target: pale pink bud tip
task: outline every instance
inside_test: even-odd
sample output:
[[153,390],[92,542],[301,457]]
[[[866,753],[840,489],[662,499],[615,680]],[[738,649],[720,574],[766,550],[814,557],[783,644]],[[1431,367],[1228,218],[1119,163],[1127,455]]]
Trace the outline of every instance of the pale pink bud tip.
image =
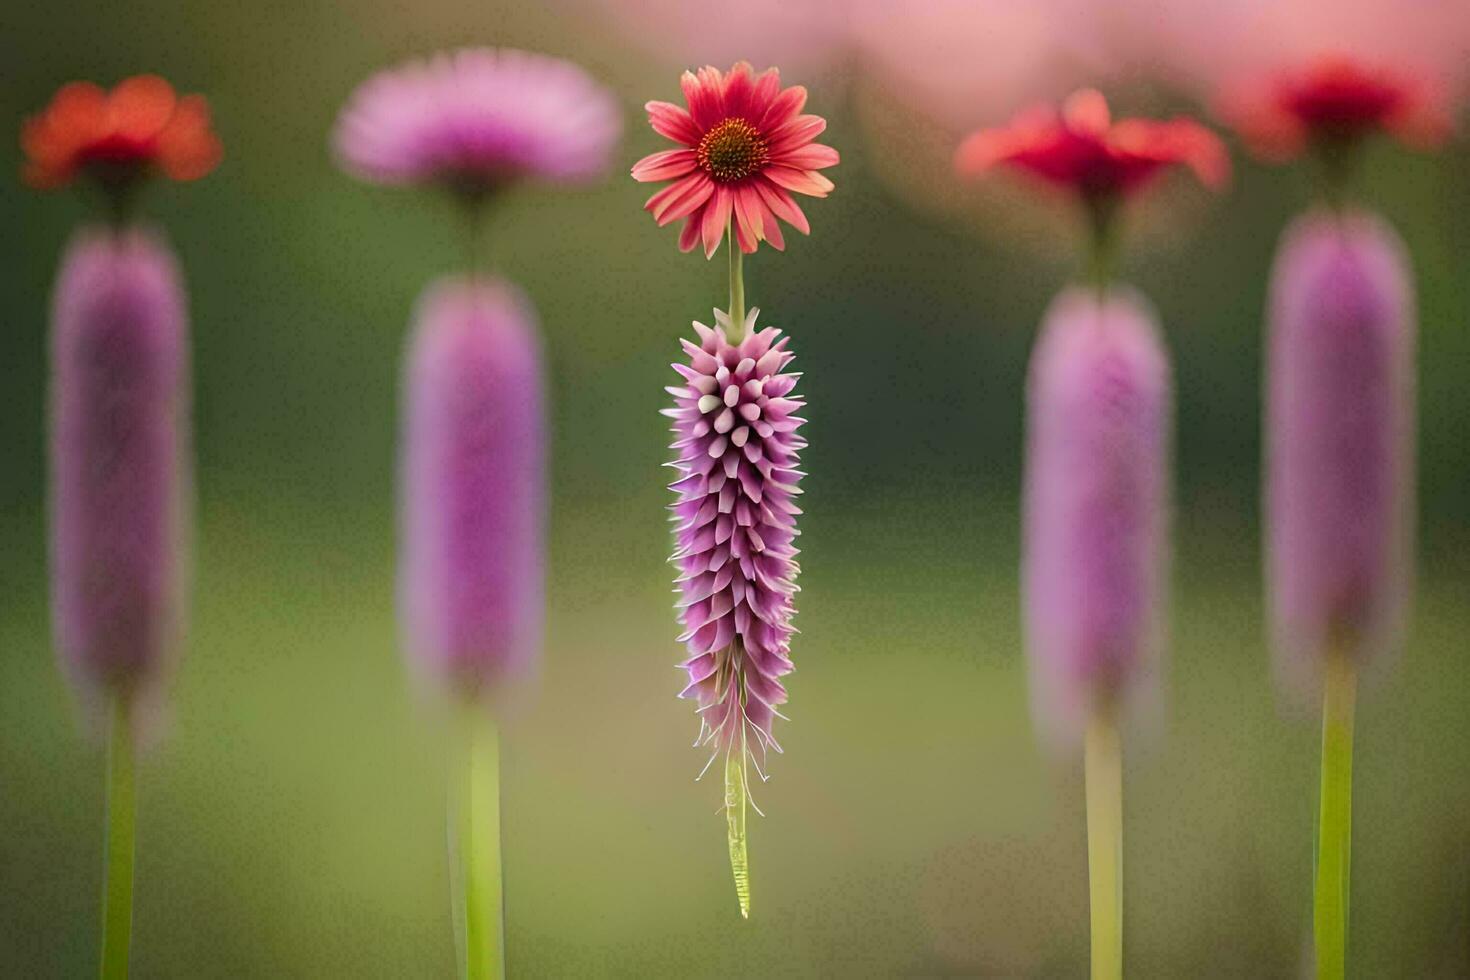
[[1171,401],[1170,369],[1152,313],[1136,293],[1114,289],[1104,296],[1091,289],[1072,288],[1056,298],[1048,312],[1031,362],[1028,398],[1028,439],[1024,496],[1023,578],[1028,648],[1040,721],[1057,735],[1076,734],[1096,699],[1122,697],[1144,676],[1160,645],[1170,490],[1169,453]]
[[401,595],[406,647],[432,676],[467,693],[492,692],[536,662],[541,644],[544,588],[545,438],[540,352],[532,310],[518,288],[496,280],[447,280],[432,286],[420,302],[407,353],[401,456]]
[[1267,571],[1274,632],[1284,668],[1309,667],[1331,647],[1361,658],[1392,645],[1402,624],[1412,521],[1414,307],[1408,258],[1399,237],[1381,220],[1370,214],[1317,212],[1298,219],[1285,234],[1276,262],[1270,295],[1266,433],[1267,455]]
[[163,241],[146,232],[90,229],[77,233],[65,253],[53,301],[51,420],[51,532],[54,628],[64,664],[89,701],[114,688],[145,695],[158,678],[179,633],[183,577],[181,550],[188,472],[185,450],[188,434],[186,304],[175,261]]

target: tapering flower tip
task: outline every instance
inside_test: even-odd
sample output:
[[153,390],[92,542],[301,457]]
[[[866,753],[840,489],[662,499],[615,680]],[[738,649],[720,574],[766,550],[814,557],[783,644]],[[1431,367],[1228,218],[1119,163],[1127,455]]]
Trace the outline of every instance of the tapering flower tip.
[[1273,272],[1270,300],[1267,378],[1266,457],[1267,572],[1271,613],[1280,666],[1289,680],[1307,681],[1329,650],[1361,659],[1393,647],[1402,625],[1411,550],[1414,424],[1413,371],[1416,325],[1409,263],[1401,239],[1380,219],[1364,212],[1322,212],[1300,217],[1285,234]]
[[648,199],[645,205],[660,227],[683,218],[679,247],[686,253],[702,242],[707,258],[713,256],[733,217],[737,244],[745,253],[755,252],[762,240],[779,250],[784,248],[780,220],[808,235],[811,227],[791,192],[825,198],[835,185],[818,171],[838,164],[840,155],[834,148],[812,141],[827,128],[824,118],[802,112],[808,94],[802,85],[782,89],[778,69],[771,68],[757,76],[747,62],[738,62],[726,73],[710,65],[680,78],[687,109],[656,100],[646,104],[651,128],[681,147],[644,156],[632,169],[632,177],[639,182],[673,181]]
[[771,733],[773,720],[787,695],[779,678],[791,671],[790,649],[797,563],[799,452],[806,444],[799,434],[803,398],[791,394],[799,376],[786,370],[795,356],[777,328],[754,329],[758,310],[749,311],[739,343],[731,343],[728,317],[716,310],[714,329],[695,322],[698,343],[682,341],[687,360],[673,365],[682,382],[669,388],[675,406],[664,413],[672,419],[676,501],[671,508],[675,527],[678,607],[689,657],[683,664],[689,683],[680,696],[697,700],[702,724],[698,744],[712,747],[712,756],[733,751],[745,751],[763,774],[768,749],[780,750]]
[[1070,189],[1088,199],[1129,195],[1143,188],[1169,166],[1186,166],[1207,188],[1220,189],[1230,181],[1230,161],[1223,144],[1213,132],[1192,119],[1183,117],[1167,120],[1132,118],[1113,120],[1104,96],[1095,90],[1083,88],[1068,98],[1060,107],[1044,105],[1021,112],[1006,126],[981,130],[969,136],[956,150],[955,167],[962,176],[981,176],[1000,164],[1017,168],[1051,184]]
[[92,703],[116,691],[143,698],[155,692],[179,637],[184,573],[182,549],[189,485],[186,304],[175,260],[162,240],[146,232],[87,229],[76,234],[63,259],[53,303],[51,419],[51,531],[53,612],[58,652],[86,702]]
[[1271,162],[1289,161],[1311,146],[1336,152],[1350,147],[1373,133],[1384,132],[1410,146],[1423,149],[1439,145],[1452,133],[1453,123],[1445,94],[1429,76],[1386,66],[1374,65],[1340,54],[1327,54],[1303,65],[1228,91],[1220,100],[1220,114],[1239,130],[1253,154]]
[[432,286],[420,301],[407,352],[401,454],[401,537],[400,582],[405,648],[429,678],[467,696],[495,695],[505,683],[525,673],[538,660],[543,626],[546,426],[544,415],[541,358],[532,310],[518,288],[500,281],[451,279]]
[[211,128],[207,101],[200,95],[179,96],[167,81],[155,75],[140,75],[123,80],[109,92],[90,82],[72,82],[60,88],[43,111],[25,120],[20,140],[27,159],[23,173],[26,183],[43,190],[66,186],[78,173],[86,173],[106,186],[128,185],[156,172],[176,181],[190,181],[205,176],[217,166],[222,156],[221,144]]
[[1048,311],[1031,362],[1028,393],[1028,434],[1024,492],[1023,578],[1028,649],[1033,679],[1033,698],[1043,730],[1062,740],[1078,735],[1096,703],[1125,698],[1152,675],[1162,637],[1171,482],[1168,460],[1171,428],[1172,381],[1167,357],[1151,310],[1136,292],[1114,289],[1104,293],[1074,287],[1059,295]]
[[436,54],[425,60],[414,60],[372,76],[352,94],[337,122],[333,140],[341,166],[365,182],[395,185],[440,183],[467,194],[482,194],[526,177],[556,183],[579,183],[594,180],[606,171],[621,132],[621,112],[611,93],[576,64],[544,55],[511,49],[471,48]]

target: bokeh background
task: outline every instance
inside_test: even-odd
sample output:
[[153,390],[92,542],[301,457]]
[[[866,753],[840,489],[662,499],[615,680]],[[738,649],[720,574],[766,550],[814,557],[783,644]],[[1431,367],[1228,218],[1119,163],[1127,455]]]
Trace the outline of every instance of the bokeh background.
[[[1192,109],[1227,75],[1318,46],[1359,46],[1455,84],[1470,59],[1470,13],[1428,0],[1411,16],[1386,3],[1222,3],[1207,16],[1188,2],[886,3],[476,2],[11,2],[0,15],[0,130],[14,129],[64,81],[154,70],[211,99],[228,158],[201,184],[154,189],[147,208],[181,252],[193,300],[199,515],[192,628],[164,737],[142,768],[134,966],[140,977],[436,977],[454,972],[445,861],[443,725],[407,682],[394,625],[394,448],[399,351],[415,294],[458,262],[456,231],[443,200],[357,185],[334,169],[325,135],[350,88],[384,63],[451,45],[510,44],[577,58],[619,93],[629,126],[618,170],[602,185],[569,193],[527,189],[508,200],[493,222],[493,258],[540,306],[556,420],[548,648],[539,685],[507,727],[503,789],[509,969],[519,976],[1084,976],[1088,949],[1081,771],[1039,749],[1028,713],[1019,623],[1017,510],[1025,360],[1041,310],[1074,266],[1066,217],[1008,189],[961,188],[944,165],[959,127],[1000,121],[1021,104],[1097,80],[1124,110]],[[1136,977],[1298,977],[1308,943],[1317,743],[1312,706],[1292,708],[1273,686],[1262,620],[1259,533],[1261,321],[1267,269],[1280,228],[1311,196],[1308,169],[1266,170],[1243,160],[1225,199],[1166,186],[1135,221],[1126,275],[1157,302],[1177,364],[1179,480],[1172,641],[1161,715],[1127,752],[1126,957]],[[677,693],[660,415],[678,336],[723,299],[724,264],[677,253],[672,230],[655,229],[624,166],[661,145],[640,119],[643,100],[677,98],[676,69],[741,54],[807,85],[843,157],[832,198],[809,205],[814,234],[747,260],[749,298],[795,336],[811,418],[799,639],[784,744],[751,831],[754,917],[737,916],[714,784],[696,783],[695,718]],[[1419,587],[1410,642],[1364,697],[1359,718],[1352,950],[1356,977],[1470,976],[1470,184],[1470,148],[1460,140],[1433,157],[1375,145],[1360,184],[1414,253],[1422,316]],[[44,415],[47,304],[58,252],[88,208],[76,195],[36,195],[1,179],[0,376],[0,974],[79,977],[94,971],[102,838],[102,759],[54,666],[46,601]],[[0,170],[18,171],[19,150],[8,142]]]

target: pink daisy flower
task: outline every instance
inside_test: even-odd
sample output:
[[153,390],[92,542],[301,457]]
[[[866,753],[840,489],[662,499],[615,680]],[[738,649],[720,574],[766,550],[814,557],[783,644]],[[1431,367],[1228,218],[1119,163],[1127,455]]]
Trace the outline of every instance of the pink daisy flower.
[[754,252],[762,240],[784,249],[780,220],[809,235],[810,225],[791,192],[824,198],[835,185],[818,171],[839,163],[837,150],[812,141],[827,127],[824,118],[802,112],[808,92],[801,85],[782,89],[777,68],[772,68],[755,77],[748,62],[737,62],[727,74],[711,66],[680,76],[687,109],[656,100],[646,104],[652,129],[682,146],[646,156],[631,168],[633,178],[641,182],[674,181],[650,197],[645,206],[660,226],[685,219],[678,246],[688,252],[702,241],[707,258],[714,254],[728,226],[743,253]]
[[605,171],[622,129],[619,108],[611,94],[577,65],[556,58],[510,49],[473,48],[437,54],[426,60],[415,60],[372,76],[352,94],[338,121],[332,142],[344,169],[368,182],[399,185],[441,182],[471,192],[490,189],[527,176],[561,184],[592,180]]

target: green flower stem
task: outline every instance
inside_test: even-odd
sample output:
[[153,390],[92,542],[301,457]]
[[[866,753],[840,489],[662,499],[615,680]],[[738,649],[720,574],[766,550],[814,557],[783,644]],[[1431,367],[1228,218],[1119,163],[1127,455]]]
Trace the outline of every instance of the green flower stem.
[[743,254],[737,242],[734,227],[734,218],[732,217],[726,233],[726,245],[729,256],[729,284],[730,298],[729,315],[731,323],[731,334],[728,339],[733,344],[739,343],[743,338],[744,323],[746,315],[745,294],[743,278]]
[[747,805],[748,801],[746,747],[742,733],[741,743],[727,751],[724,770],[725,786],[725,804],[728,847],[738,903],[742,917],[748,919],[750,910],[750,895],[747,838]]
[[1120,738],[1114,705],[1109,701],[1097,705],[1087,727],[1085,738],[1085,768],[1091,931],[1091,980],[1119,980],[1122,974],[1122,782]]
[[481,705],[475,702],[465,707],[464,742],[464,764],[459,799],[458,858],[461,863],[458,880],[462,908],[455,910],[463,926],[458,931],[464,942],[463,966],[467,980],[499,980],[505,976],[500,835],[499,762],[498,730]]
[[1314,932],[1318,980],[1340,980],[1345,976],[1349,908],[1353,732],[1356,691],[1356,669],[1350,658],[1340,652],[1334,652],[1327,657],[1324,682],[1320,807],[1314,889]]
[[122,980],[128,976],[132,918],[135,841],[135,804],[134,759],[130,696],[126,691],[118,691],[112,700],[106,774],[106,828],[102,947],[100,975],[104,980]]

